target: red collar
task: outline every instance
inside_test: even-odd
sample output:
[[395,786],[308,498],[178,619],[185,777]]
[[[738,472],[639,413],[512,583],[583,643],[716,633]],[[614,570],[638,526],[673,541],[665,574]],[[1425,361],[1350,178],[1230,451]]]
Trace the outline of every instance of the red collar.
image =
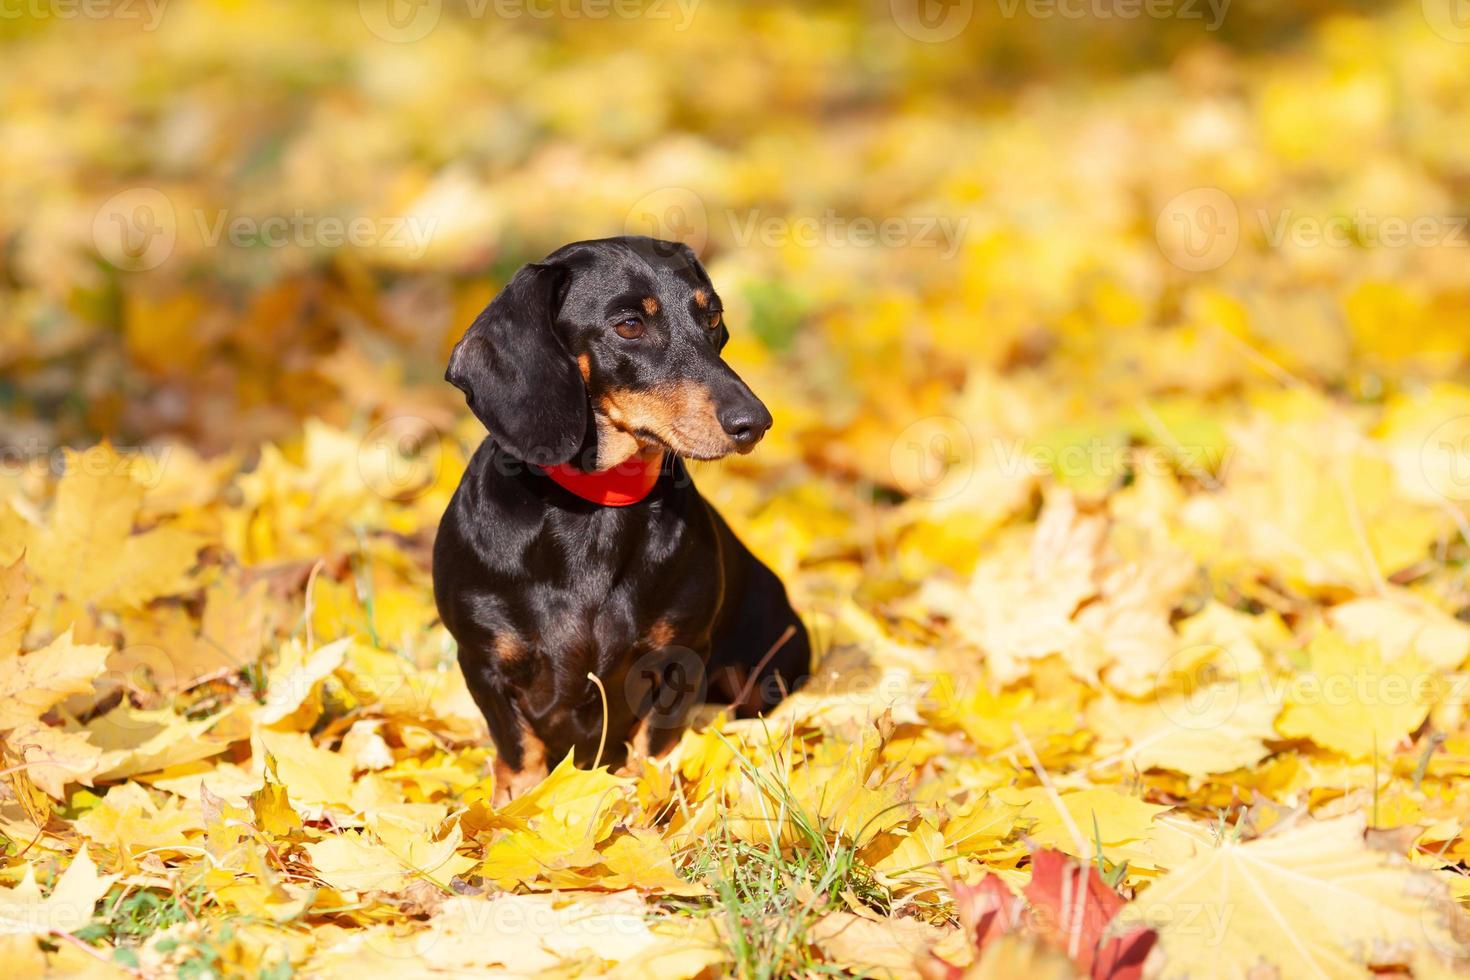
[[646,459],[636,455],[606,470],[590,472],[578,470],[565,463],[541,469],[547,476],[563,488],[581,498],[600,505],[619,507],[635,504],[646,498],[655,485],[662,470],[663,456],[662,452],[651,458]]

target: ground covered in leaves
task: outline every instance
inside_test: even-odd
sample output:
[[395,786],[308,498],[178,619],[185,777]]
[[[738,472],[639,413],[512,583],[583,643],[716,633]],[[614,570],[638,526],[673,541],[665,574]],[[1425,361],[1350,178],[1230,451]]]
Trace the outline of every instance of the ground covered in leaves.
[[[0,95],[0,427],[0,956],[12,976],[809,976],[1451,975],[1465,968],[1470,872],[1470,391],[1465,188],[1470,185],[1470,56],[1412,4],[1373,15],[1278,23],[1270,51],[1162,27],[1156,44],[1058,33],[1032,85],[975,67],[1041,57],[984,27],[945,44],[915,41],[879,12],[700,5],[693,25],[485,23],[452,14],[412,44],[383,41],[352,5],[199,3],[169,7],[154,31],[121,21],[7,21]],[[438,377],[447,348],[511,270],[565,240],[630,230],[694,240],[725,298],[733,364],[772,407],[778,425],[755,455],[695,469],[699,485],[789,584],[820,651],[811,684],[765,720],[736,722],[710,707],[670,757],[619,774],[560,766],[532,793],[495,808],[491,750],[433,606],[426,558],[438,519],[482,431]],[[379,238],[346,244],[247,233],[300,213],[367,216]],[[852,217],[897,221],[894,241],[865,238]],[[94,71],[58,73],[87,44]],[[1429,232],[1394,244],[1392,219]],[[221,212],[248,230],[211,237]],[[128,238],[145,216],[165,238]]]

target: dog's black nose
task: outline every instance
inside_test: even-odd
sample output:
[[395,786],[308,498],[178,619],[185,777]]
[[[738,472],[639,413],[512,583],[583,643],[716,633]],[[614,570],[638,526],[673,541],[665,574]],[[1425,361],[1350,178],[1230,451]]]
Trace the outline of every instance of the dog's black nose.
[[737,447],[743,450],[751,448],[760,441],[772,424],[773,418],[763,404],[758,401],[751,401],[737,404],[724,408],[718,413],[718,420]]

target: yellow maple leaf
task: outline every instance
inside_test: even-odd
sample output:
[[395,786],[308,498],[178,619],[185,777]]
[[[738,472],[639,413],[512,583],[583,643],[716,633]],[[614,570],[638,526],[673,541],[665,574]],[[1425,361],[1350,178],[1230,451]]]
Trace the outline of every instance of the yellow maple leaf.
[[1285,688],[1286,703],[1275,725],[1281,733],[1290,737],[1311,739],[1316,744],[1352,758],[1367,758],[1376,753],[1391,753],[1400,742],[1418,728],[1441,693],[1439,675],[1413,655],[1403,655],[1387,663],[1376,643],[1352,644],[1333,631],[1324,631],[1313,640],[1309,648],[1310,668],[1294,676]]
[[625,833],[617,834],[599,849],[599,863],[604,873],[597,876],[596,883],[598,887],[616,890],[629,888],[682,896],[697,896],[707,894],[707,888],[678,876],[669,846],[652,830],[634,828]]
[[[613,831],[619,818],[628,812],[632,781],[610,775],[604,768],[592,771],[575,768],[570,754],[536,787],[513,800],[488,819],[488,826],[499,829],[499,834],[485,849],[481,873],[506,887],[516,883],[529,884],[558,873],[589,868],[601,861],[597,848]],[[562,879],[563,885],[585,884],[585,876],[574,875]]]
[[276,766],[273,758],[266,759],[267,773],[261,787],[250,795],[248,801],[254,818],[253,823],[263,833],[272,838],[288,837],[301,831],[303,825],[300,816],[291,805],[286,788],[276,781]]
[[943,839],[946,846],[954,852],[965,854],[983,852],[995,847],[1012,835],[1023,810],[1022,806],[1000,802],[987,796],[967,805],[943,824]]
[[49,525],[33,530],[28,561],[41,587],[79,602],[118,607],[137,606],[158,596],[178,592],[187,586],[186,573],[193,567],[202,540],[198,535],[167,524],[136,534],[133,527],[144,495],[144,487],[133,479],[128,462],[105,443],[83,454],[68,450],[67,471],[58,484]]
[[565,897],[502,894],[489,899],[456,898],[446,901],[424,934],[413,945],[425,963],[436,970],[461,972],[498,966],[522,975],[553,969],[564,963],[613,964],[648,953],[663,942],[649,927],[646,905],[632,892],[621,892],[603,896],[583,894]]
[[1057,797],[1041,786],[1022,790],[1000,790],[995,795],[1003,802],[1023,805],[1022,818],[1035,821],[1026,835],[1040,846],[1055,848],[1078,857],[1089,858],[1095,856],[1097,842],[1105,848],[1145,839],[1151,831],[1155,817],[1169,810],[1167,806],[1152,804],[1109,788],[1097,788],[1059,793],[1061,808],[1057,807]]
[[160,802],[138,783],[128,782],[111,788],[99,804],[93,807],[75,821],[74,826],[84,836],[119,856],[125,870],[134,870],[139,852],[146,851],[163,854],[178,853],[180,848],[189,849],[188,833],[202,829],[201,815],[195,808],[182,806],[181,801],[170,797]]
[[1358,816],[1325,821],[1308,820],[1280,834],[1247,842],[1225,841],[1170,870],[1120,914],[1124,921],[1148,923],[1158,928],[1169,974],[1203,976],[1244,975],[1255,969],[1272,968],[1282,977],[1359,976],[1372,965],[1412,964],[1416,975],[1435,966],[1442,957],[1470,952],[1449,934],[1448,896],[1434,878],[1363,844],[1364,821]]
[[76,781],[90,786],[98,774],[104,757],[103,750],[90,742],[85,734],[50,726],[40,722],[25,722],[0,736],[4,756],[16,758],[24,767],[24,776],[53,799],[65,800],[65,786]]
[[446,889],[454,877],[467,871],[475,865],[475,859],[456,853],[463,840],[463,830],[456,819],[444,830],[441,820],[421,821],[392,812],[382,812],[369,822],[372,831],[400,865]]
[[206,589],[202,621],[197,624],[187,608],[154,604],[142,609],[124,610],[121,616],[125,639],[122,647],[112,658],[109,665],[135,689],[152,688],[166,695],[189,688],[208,678],[227,676],[246,667],[260,658],[265,624],[265,582],[257,582],[247,587],[234,575],[214,580]]
[[320,685],[344,661],[351,638],[343,638],[307,653],[304,644],[297,639],[283,645],[277,662],[268,675],[265,704],[256,710],[253,720],[256,724],[286,729],[308,730],[321,713]]
[[18,653],[34,610],[29,601],[30,586],[23,558],[18,558],[0,570],[0,665]]
[[1344,638],[1351,642],[1377,642],[1386,659],[1391,660],[1402,654],[1411,653],[1424,663],[1440,670],[1454,670],[1470,658],[1470,626],[1437,608],[1425,599],[1405,590],[1394,589],[1381,596],[1359,598],[1333,607],[1327,611],[1327,619]]
[[[269,756],[274,759],[279,780],[288,790],[292,800],[301,812],[316,815],[328,806],[351,807],[355,785],[351,761],[343,756],[314,744],[310,736],[304,733],[258,729],[252,739],[260,746],[253,754],[261,762]],[[253,789],[259,786],[258,778]]]
[[1228,541],[1243,540],[1249,557],[1286,581],[1310,589],[1337,585],[1365,593],[1381,586],[1384,578],[1418,560],[1438,534],[1446,518],[1432,508],[1414,505],[1399,489],[1392,468],[1347,417],[1329,411],[1316,396],[1302,395],[1234,432],[1238,448],[1217,503],[1227,514],[1233,529]]
[[167,709],[139,710],[124,702],[115,708],[92,719],[78,730],[103,752],[96,776],[102,779],[121,779],[213,757],[229,750],[228,740],[210,738],[207,734],[220,720],[220,715],[194,720]]
[[453,877],[475,866],[475,860],[455,853],[463,837],[457,822],[441,840],[435,840],[424,826],[408,827],[388,819],[375,822],[376,833],[349,831],[303,845],[320,877],[334,888],[343,891],[400,891],[418,879],[426,879],[446,888]]
[[[794,822],[798,818],[861,846],[876,835],[912,817],[907,775],[884,762],[882,755],[888,737],[872,724],[867,724],[854,744],[835,739],[821,739],[803,764],[793,767],[782,788],[779,773],[765,772],[757,781],[762,797],[747,796],[747,806],[731,811],[732,830],[755,840],[769,839],[773,830],[779,829],[787,842],[801,839]],[[772,827],[772,814],[788,812],[784,828]]]
[[574,831],[585,832],[596,841],[603,839],[611,830],[617,816],[625,811],[626,796],[633,780],[611,775],[606,769],[588,770],[576,768],[570,751],[548,776],[529,791],[515,798],[498,811],[498,816],[539,826],[549,823],[560,824]]
[[27,864],[25,876],[15,888],[0,890],[0,933],[43,935],[58,933],[73,933],[91,920],[95,906],[119,875],[100,875],[86,847],[82,847],[57,881],[50,894],[43,898],[34,877],[34,866]]
[[506,889],[521,885],[534,885],[543,880],[554,887],[585,887],[592,883],[594,875],[581,872],[599,863],[601,857],[596,848],[596,842],[584,831],[559,823],[542,823],[535,828],[508,832],[485,847],[480,874]]
[[91,692],[93,680],[103,672],[110,649],[104,646],[74,643],[72,631],[68,630],[44,648],[27,654],[0,659],[0,730],[33,721],[71,695]]
[[[860,851],[860,858],[873,869],[875,878],[896,896],[906,897],[925,892],[937,894],[943,883],[943,873],[949,868],[956,851],[930,820],[921,818],[911,827],[895,828],[877,836]],[[978,835],[966,843],[978,843]],[[973,850],[988,849],[981,845]]]
[[[1264,741],[1276,737],[1273,722],[1281,708],[1263,696],[1262,680],[1235,681],[1200,686],[1186,694],[1168,694],[1141,704],[1105,695],[1088,707],[1088,726],[1100,736],[1099,750],[1108,764],[1130,763],[1140,769],[1165,768],[1191,776],[1203,776],[1255,765],[1270,752]],[[1121,742],[1121,751],[1111,750]]]
[[918,966],[929,957],[930,950],[953,931],[910,918],[874,919],[841,910],[829,912],[812,925],[808,939],[823,953],[825,962],[837,968],[854,972],[892,977],[921,977]]

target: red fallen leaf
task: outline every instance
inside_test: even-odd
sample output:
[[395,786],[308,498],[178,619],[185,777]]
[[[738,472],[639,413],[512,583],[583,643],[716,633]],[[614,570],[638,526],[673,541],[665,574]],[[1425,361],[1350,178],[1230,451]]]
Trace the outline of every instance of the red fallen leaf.
[[[1033,873],[1023,899],[1016,896],[995,875],[988,875],[974,886],[949,880],[958,916],[980,960],[989,944],[1003,935],[1023,932],[1064,952],[1080,973],[1096,980],[1140,980],[1143,964],[1158,938],[1156,931],[1143,925],[1128,927],[1116,918],[1127,903],[1105,883],[1092,865],[1080,865],[1056,850],[1041,850],[1032,855]],[[923,975],[934,980],[962,980],[967,971],[934,957],[924,965]]]
[[950,888],[956,903],[956,910],[961,923],[978,948],[983,948],[986,942],[1011,931],[1020,925],[1025,912],[1024,902],[1010,891],[997,876],[988,875],[975,886],[951,881]]
[[1042,938],[1066,952],[1082,971],[1096,980],[1139,980],[1143,963],[1158,937],[1153,929],[1140,925],[1127,928],[1113,923],[1126,901],[1107,885],[1094,867],[1079,865],[1058,851],[1047,849],[1032,854],[1033,878],[1024,890],[1033,911],[1032,925]]

